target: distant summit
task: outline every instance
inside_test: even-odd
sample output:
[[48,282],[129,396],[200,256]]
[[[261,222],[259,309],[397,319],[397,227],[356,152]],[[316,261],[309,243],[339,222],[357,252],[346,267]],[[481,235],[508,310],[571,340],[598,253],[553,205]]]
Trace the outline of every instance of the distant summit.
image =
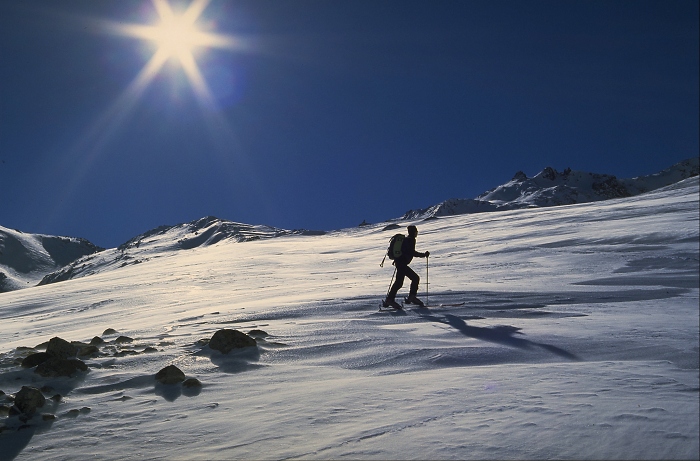
[[450,199],[428,208],[411,210],[403,215],[399,220],[411,220],[471,213],[528,208],[546,207],[598,201],[616,198],[628,197],[655,190],[699,174],[699,159],[695,157],[683,161],[655,174],[628,179],[618,179],[612,175],[575,171],[568,168],[561,173],[551,167],[547,167],[531,179],[521,171],[517,172],[510,181],[491,190],[485,192],[474,199]]
[[0,226],[0,293],[36,285],[45,274],[56,270],[84,256],[93,254],[105,250],[84,239],[25,233]]

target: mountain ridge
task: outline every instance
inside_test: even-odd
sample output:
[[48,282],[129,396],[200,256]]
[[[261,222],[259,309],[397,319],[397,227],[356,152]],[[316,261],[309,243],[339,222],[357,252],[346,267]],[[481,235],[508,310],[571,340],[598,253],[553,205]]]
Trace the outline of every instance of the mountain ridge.
[[657,173],[628,179],[618,179],[613,175],[576,171],[567,168],[561,173],[551,167],[547,167],[531,178],[521,171],[516,172],[511,180],[493,189],[488,190],[473,199],[461,199],[453,198],[425,208],[408,211],[396,220],[412,220],[472,213],[567,205],[634,196],[670,185],[699,174],[700,170],[700,158],[694,157],[677,163]]
[[[0,227],[0,293],[37,285],[45,285],[144,262],[170,252],[212,245],[223,241],[242,242],[293,235],[324,235],[326,231],[298,230],[287,230],[265,225],[253,225],[224,220],[213,216],[207,216],[190,222],[160,226],[142,233],[113,249],[101,248],[84,239],[25,233]],[[674,184],[699,174],[699,158],[690,158],[657,173],[629,179],[619,179],[611,175],[574,171],[568,168],[561,173],[549,166],[531,178],[521,171],[517,172],[510,181],[487,191],[472,199],[450,199],[424,209],[410,210],[399,218],[387,220],[388,223],[451,216],[461,214],[566,205],[634,196]]]

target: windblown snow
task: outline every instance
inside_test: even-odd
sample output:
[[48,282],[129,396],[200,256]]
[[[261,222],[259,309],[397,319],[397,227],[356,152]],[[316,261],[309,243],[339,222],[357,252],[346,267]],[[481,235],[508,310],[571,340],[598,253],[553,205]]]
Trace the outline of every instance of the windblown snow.
[[[378,267],[392,232],[377,224],[318,235],[297,234],[243,241],[224,239],[179,252],[177,238],[141,262],[58,283],[0,294],[0,408],[0,459],[242,459],[340,459],[697,459],[699,455],[699,190],[697,176],[661,189],[631,197],[549,208],[522,209],[402,222],[419,226],[418,249],[432,252],[428,261],[416,258],[411,266],[422,276],[420,296],[429,306],[398,312],[378,312],[378,304],[388,287],[393,267]],[[95,337],[96,350],[84,360],[88,368],[69,377],[44,377],[19,363],[54,336],[86,344]],[[256,339],[256,345],[223,355],[207,344],[220,329],[236,329]],[[33,415],[17,414],[9,407],[23,385],[41,389],[49,400]],[[202,387],[157,383],[154,376],[167,365],[175,365]],[[146,236],[138,246],[161,245],[169,239]]]

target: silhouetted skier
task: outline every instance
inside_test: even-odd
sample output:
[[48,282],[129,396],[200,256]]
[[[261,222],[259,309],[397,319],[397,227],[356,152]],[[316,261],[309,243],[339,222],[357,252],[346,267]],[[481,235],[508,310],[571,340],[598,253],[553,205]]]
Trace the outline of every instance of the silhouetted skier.
[[395,259],[393,264],[396,266],[396,279],[383,303],[383,307],[392,307],[398,309],[403,308],[395,300],[396,295],[403,284],[405,277],[410,279],[411,283],[408,297],[404,299],[406,304],[415,304],[424,307],[424,303],[416,297],[419,286],[420,279],[419,275],[410,268],[409,265],[414,257],[421,257],[425,258],[429,256],[429,252],[422,253],[415,251],[416,239],[418,232],[417,227],[412,225],[407,227],[409,236],[404,239],[401,248],[401,256]]

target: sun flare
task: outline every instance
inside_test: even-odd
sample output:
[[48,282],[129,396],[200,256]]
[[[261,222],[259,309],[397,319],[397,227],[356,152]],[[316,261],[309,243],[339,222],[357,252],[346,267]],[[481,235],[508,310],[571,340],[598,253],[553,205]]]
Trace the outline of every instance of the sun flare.
[[194,0],[182,14],[176,14],[167,0],[152,0],[153,4],[158,16],[158,21],[152,25],[138,24],[126,24],[112,25],[107,28],[121,35],[135,38],[154,43],[156,48],[155,52],[134,81],[134,92],[138,93],[146,87],[161,70],[167,61],[174,60],[180,64],[196,94],[205,103],[211,102],[211,95],[197,63],[195,57],[195,50],[199,49],[216,48],[234,50],[241,48],[241,43],[235,37],[201,30],[198,25],[197,21],[211,0]]

